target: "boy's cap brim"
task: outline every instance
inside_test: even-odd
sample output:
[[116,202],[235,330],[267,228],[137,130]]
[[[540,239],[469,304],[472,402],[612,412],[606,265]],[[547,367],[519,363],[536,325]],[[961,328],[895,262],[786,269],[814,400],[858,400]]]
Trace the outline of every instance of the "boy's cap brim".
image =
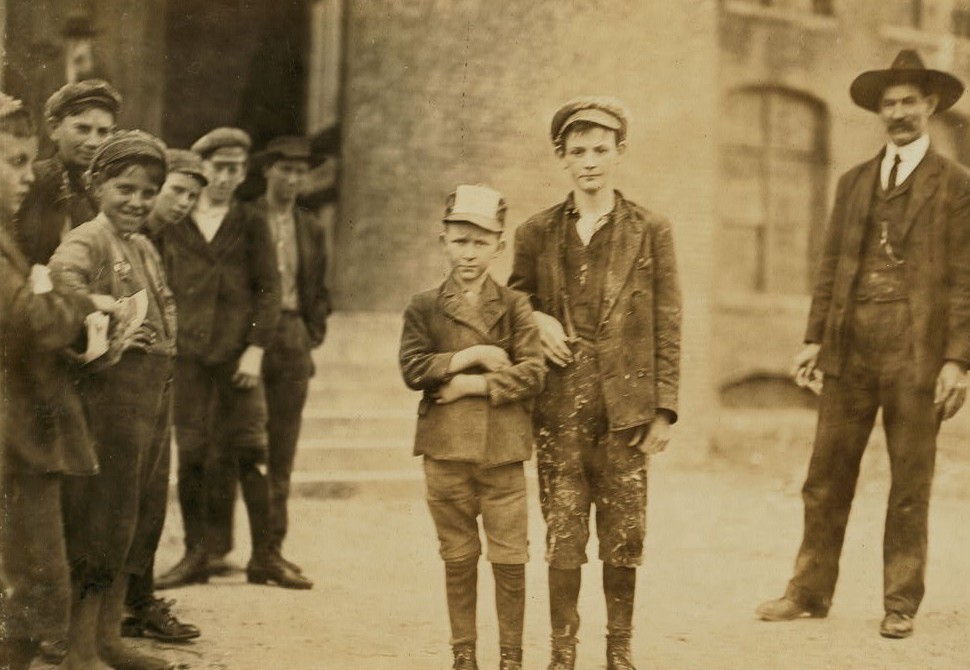
[[453,212],[451,215],[447,216],[443,219],[443,223],[466,223],[474,225],[490,232],[501,233],[504,231],[504,226],[493,218],[472,213]]

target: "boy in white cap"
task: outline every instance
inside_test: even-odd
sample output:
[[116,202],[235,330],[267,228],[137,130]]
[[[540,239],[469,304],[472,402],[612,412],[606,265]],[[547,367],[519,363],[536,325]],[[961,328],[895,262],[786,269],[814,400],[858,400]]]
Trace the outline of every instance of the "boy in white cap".
[[455,670],[475,670],[477,565],[481,549],[477,520],[481,514],[488,542],[488,559],[493,563],[500,638],[501,670],[522,669],[522,631],[525,597],[524,565],[527,560],[527,498],[522,462],[532,457],[531,399],[541,391],[545,374],[541,346],[527,297],[497,284],[487,273],[491,261],[504,249],[503,230],[506,207],[501,194],[485,187],[462,185],[448,199],[440,242],[453,270],[442,286],[415,295],[405,313],[400,355],[401,370],[408,387],[425,392],[419,406],[414,454],[424,456],[428,503],[436,526],[445,572]]

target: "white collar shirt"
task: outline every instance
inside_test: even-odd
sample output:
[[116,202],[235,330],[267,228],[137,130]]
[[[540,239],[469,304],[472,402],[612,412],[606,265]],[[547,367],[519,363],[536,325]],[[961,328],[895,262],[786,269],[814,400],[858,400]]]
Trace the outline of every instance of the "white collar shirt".
[[928,134],[924,134],[916,140],[900,148],[891,142],[887,144],[885,154],[881,164],[880,176],[882,189],[888,188],[889,177],[896,155],[900,158],[896,181],[897,186],[903,183],[913,172],[925,156],[929,148],[930,142]]

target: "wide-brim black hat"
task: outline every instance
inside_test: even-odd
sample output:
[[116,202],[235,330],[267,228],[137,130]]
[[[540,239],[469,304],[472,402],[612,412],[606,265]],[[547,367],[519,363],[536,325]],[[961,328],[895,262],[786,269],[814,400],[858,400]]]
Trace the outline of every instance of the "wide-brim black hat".
[[888,69],[868,71],[861,74],[850,85],[850,94],[854,102],[861,107],[873,112],[878,112],[883,93],[887,87],[902,84],[916,84],[927,94],[935,94],[939,100],[936,112],[944,111],[957,102],[964,92],[964,84],[956,77],[949,73],[934,69],[926,68],[918,53],[913,50],[901,50]]

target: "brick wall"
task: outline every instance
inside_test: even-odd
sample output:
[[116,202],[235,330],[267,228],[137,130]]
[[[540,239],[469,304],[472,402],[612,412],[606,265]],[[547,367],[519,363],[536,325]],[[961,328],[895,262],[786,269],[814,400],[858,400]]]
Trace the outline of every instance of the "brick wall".
[[[561,101],[580,94],[613,94],[623,99],[632,111],[628,150],[619,185],[629,198],[672,219],[685,296],[685,404],[702,408],[708,397],[711,261],[716,173],[716,3],[651,3],[617,0],[581,4],[547,0],[524,3],[498,3],[484,1],[385,0],[347,5],[342,211],[336,226],[335,295],[340,309],[401,311],[412,293],[440,282],[447,269],[436,242],[445,195],[459,182],[484,182],[506,193],[512,227],[536,211],[561,200],[571,187],[547,140],[549,119]],[[494,272],[501,281],[508,275],[510,250]]]

